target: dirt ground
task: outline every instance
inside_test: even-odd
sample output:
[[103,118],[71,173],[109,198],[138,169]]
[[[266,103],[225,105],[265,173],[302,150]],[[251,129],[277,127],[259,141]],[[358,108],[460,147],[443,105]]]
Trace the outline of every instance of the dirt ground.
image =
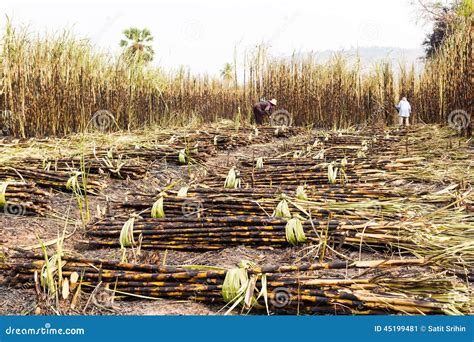
[[[118,260],[121,252],[117,249],[91,249],[83,242],[86,240],[84,228],[79,221],[79,213],[74,197],[70,194],[54,191],[52,207],[59,217],[21,216],[0,215],[0,225],[1,229],[0,244],[6,247],[17,246],[28,249],[32,247],[38,248],[38,238],[47,243],[54,240],[66,229],[66,237],[64,249],[78,253],[84,256]],[[161,189],[174,182],[183,179],[188,182],[192,179],[205,175],[206,169],[216,171],[228,169],[239,157],[274,155],[276,151],[285,151],[297,138],[279,139],[271,143],[242,147],[230,152],[224,151],[209,159],[203,167],[193,167],[191,171],[185,166],[180,167],[171,165],[150,169],[147,178],[138,180],[125,180],[109,179],[106,189],[99,196],[90,196],[90,210],[92,217],[108,206],[108,201],[121,201],[128,191],[137,192],[148,192],[153,189]],[[295,247],[282,249],[266,248],[250,248],[239,246],[211,252],[195,252],[142,250],[140,255],[134,257],[134,261],[156,264],[177,265],[206,265],[232,267],[242,260],[251,260],[262,266],[273,264],[293,264],[304,261],[313,261],[310,247]],[[79,308],[66,310],[68,314],[137,315],[213,315],[224,313],[220,305],[208,305],[195,302],[164,299],[116,299],[112,302],[108,299],[98,300],[99,296],[92,301],[86,302]],[[38,298],[34,289],[3,284],[0,288],[0,315],[12,315],[45,314],[44,310],[38,309]],[[381,259],[391,257],[388,252],[345,249],[339,251],[354,260]],[[362,271],[339,270],[328,272],[321,276],[337,276],[349,278],[362,273]],[[330,250],[326,256],[326,261],[341,259]],[[74,220],[66,224],[64,216]]]

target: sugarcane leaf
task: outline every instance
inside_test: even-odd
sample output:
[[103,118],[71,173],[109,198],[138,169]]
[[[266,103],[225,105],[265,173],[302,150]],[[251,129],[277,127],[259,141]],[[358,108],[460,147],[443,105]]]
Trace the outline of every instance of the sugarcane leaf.
[[247,287],[245,292],[244,303],[244,307],[249,308],[251,307],[253,302],[254,296],[254,290],[255,292],[257,278],[256,275],[251,275],[247,283]]

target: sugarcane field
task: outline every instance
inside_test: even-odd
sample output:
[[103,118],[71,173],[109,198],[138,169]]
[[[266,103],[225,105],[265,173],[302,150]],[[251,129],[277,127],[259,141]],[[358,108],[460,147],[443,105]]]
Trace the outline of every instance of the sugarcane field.
[[[206,45],[221,33],[200,16],[200,1],[187,9],[166,3],[144,6],[141,10],[161,7],[160,22],[195,12],[185,29],[165,29],[153,20],[135,21],[131,4],[119,6],[97,22],[103,8],[92,14],[89,25],[82,21],[80,5],[59,5],[56,19],[39,27],[28,2],[10,6],[11,11],[2,12],[0,51],[0,315],[31,316],[137,316],[184,315],[223,316],[326,315],[468,316],[474,314],[474,121],[473,6],[470,0],[399,2],[389,5],[428,21],[422,29],[406,18],[421,34],[419,59],[381,58],[374,61],[335,52],[326,57],[290,50],[283,56],[274,52],[289,32],[310,30],[311,22],[292,17],[291,4],[284,3],[289,16],[270,34],[272,40],[244,48],[236,42],[241,33],[223,26],[234,45],[222,70],[200,71],[199,66],[213,63],[227,45]],[[284,6],[259,1],[235,6],[236,15],[245,8],[263,9],[253,19]],[[392,37],[383,23],[363,31],[374,40],[364,44],[377,46],[377,35]],[[254,32],[241,27],[244,41],[261,26],[253,21]],[[220,16],[219,5],[209,5],[214,19]],[[85,35],[97,25],[102,31]],[[109,53],[105,40],[114,39]],[[73,30],[68,23],[80,22]]]

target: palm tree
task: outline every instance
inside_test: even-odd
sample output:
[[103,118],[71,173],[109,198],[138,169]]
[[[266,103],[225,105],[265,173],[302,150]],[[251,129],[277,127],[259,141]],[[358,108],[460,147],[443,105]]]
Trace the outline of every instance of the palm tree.
[[225,81],[229,82],[233,80],[233,67],[231,63],[225,63],[224,67],[223,68],[220,72],[220,74],[224,81]]
[[120,42],[120,46],[124,49],[124,54],[128,57],[136,59],[143,62],[149,62],[153,59],[154,51],[150,43],[154,40],[149,29],[145,28],[141,30],[137,28],[133,27],[122,31],[126,39],[122,39]]

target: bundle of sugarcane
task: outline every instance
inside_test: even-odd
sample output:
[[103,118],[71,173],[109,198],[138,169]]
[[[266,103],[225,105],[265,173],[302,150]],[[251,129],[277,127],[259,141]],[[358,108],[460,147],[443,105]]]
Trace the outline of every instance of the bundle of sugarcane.
[[257,281],[256,287],[265,286],[275,312],[289,314],[302,313],[315,314],[319,313],[332,314],[416,314],[434,314],[461,315],[470,313],[470,292],[467,286],[453,276],[449,277],[442,274],[420,276],[419,273],[413,272],[403,276],[394,276],[388,273],[383,276],[359,279],[338,279],[310,277],[305,277],[295,280],[296,275],[277,278],[276,282],[267,275],[266,285]]
[[0,178],[2,179],[16,181],[20,180],[33,182],[41,187],[50,188],[66,191],[74,191],[73,184],[86,189],[88,193],[95,194],[99,193],[107,185],[95,175],[89,175],[85,178],[83,178],[83,173],[78,171],[71,172],[63,171],[48,171],[41,168],[27,166],[25,165],[16,165],[12,166],[0,166]]
[[[325,202],[329,201],[350,202],[355,202],[371,200],[392,200],[400,198],[400,194],[387,188],[377,189],[379,188],[364,186],[368,184],[349,184],[344,187],[329,184],[322,186],[314,187],[310,186],[268,187],[227,189],[195,187],[187,189],[188,192],[180,194],[180,191],[168,191],[164,194],[159,191],[151,193],[127,193],[123,199],[113,201],[115,208],[128,208],[140,211],[151,207],[155,201],[161,197],[165,197],[164,208],[167,214],[172,212],[173,208],[191,203],[201,204],[208,209],[212,209],[207,204],[212,205],[215,209],[219,208],[219,204],[224,204],[220,208],[226,208],[225,201],[230,205],[232,203],[249,203],[260,204],[264,206],[287,197],[296,201]],[[306,202],[299,202],[298,204],[305,207]],[[247,209],[242,206],[242,210]]]
[[164,195],[158,196],[151,195],[147,196],[140,196],[140,199],[127,195],[125,201],[118,201],[113,204],[114,216],[120,211],[127,212],[140,212],[140,214],[150,216],[154,203],[161,198],[163,198],[163,211],[167,217],[186,216],[192,216],[197,217],[206,216],[256,215],[254,216],[266,216],[271,215],[272,211],[279,201],[277,197],[272,198],[246,199],[238,197],[234,198],[228,195],[217,195],[210,197],[202,196],[184,197],[168,195]]
[[35,214],[44,215],[47,211],[51,210],[49,203],[49,193],[37,188],[35,184],[30,182],[0,182],[0,213],[19,216]]
[[368,144],[374,147],[378,146],[383,147],[392,143],[400,141],[400,137],[392,133],[394,132],[389,132],[374,134],[365,134],[360,131],[348,134],[345,134],[341,132],[332,132],[324,131],[322,132],[318,132],[311,134],[309,139],[305,140],[307,144],[314,144],[320,143],[327,147],[342,145],[352,145],[359,146]]
[[[369,183],[379,183],[388,179],[392,179],[402,173],[411,173],[425,165],[426,160],[422,157],[399,158],[390,160],[384,159],[359,159],[349,160],[345,157],[329,163],[308,158],[297,158],[293,159],[281,158],[265,158],[261,157],[255,159],[241,158],[237,168],[241,186],[251,187],[272,186],[285,186],[305,184],[309,186],[320,186],[339,183],[343,185],[360,182]],[[203,181],[207,186],[218,187],[228,175],[229,170],[222,167],[215,167]]]
[[[380,314],[394,313],[415,314],[465,314],[470,312],[470,299],[469,288],[457,279],[441,274],[416,275],[420,266],[426,265],[426,261],[421,259],[393,260],[379,260],[356,262],[346,261],[288,266],[275,266],[257,267],[251,262],[241,262],[238,267],[227,270],[219,267],[201,266],[163,266],[144,264],[135,264],[57,254],[49,256],[27,252],[11,256],[19,261],[6,261],[0,264],[0,268],[5,274],[4,281],[34,285],[53,295],[61,284],[68,283],[67,290],[79,288],[91,291],[100,284],[113,295],[187,299],[206,302],[227,303],[230,311],[239,306],[248,312],[253,309],[262,312],[288,313]],[[348,270],[358,268],[368,269],[365,273],[385,270],[382,274],[351,279],[335,277],[329,270]],[[404,267],[404,276],[397,271],[397,267]]]
[[431,257],[451,267],[471,269],[474,265],[474,226],[472,221],[439,224],[417,220],[402,222],[393,221],[381,222],[342,220],[301,220],[297,218],[289,219],[290,212],[283,202],[275,210],[275,217],[238,216],[228,217],[203,217],[199,218],[181,217],[143,218],[135,216],[124,222],[110,219],[94,224],[87,232],[91,244],[101,246],[135,246],[139,243],[144,248],[191,250],[213,250],[239,245],[281,247],[309,243],[316,245],[329,243],[337,246],[344,245],[359,248],[366,246],[379,249],[408,252],[423,257]]
[[435,159],[427,161],[423,156],[415,158],[406,158],[411,160],[406,164],[393,163],[387,164],[384,169],[357,170],[357,174],[361,176],[360,180],[370,182],[388,182],[400,180],[429,184],[438,184],[439,186],[453,184],[462,184],[464,188],[474,185],[469,172],[471,166],[462,163],[444,162]]
[[202,145],[207,144],[211,145],[219,149],[229,150],[252,144],[260,144],[267,143],[278,137],[286,137],[293,136],[302,132],[304,130],[299,127],[295,127],[275,128],[266,126],[262,126],[257,128],[248,127],[230,128],[221,128],[202,131],[196,131],[190,134],[174,135],[168,142],[176,142],[176,141]]
[[85,155],[85,159],[90,160],[96,159],[102,161],[116,159],[120,160],[131,159],[136,159],[147,162],[164,161],[170,163],[183,164],[181,155],[185,152],[186,160],[186,164],[189,160],[190,163],[204,162],[207,157],[213,154],[213,148],[206,146],[201,146],[197,144],[185,144],[176,143],[167,145],[155,144],[148,144],[144,146],[139,146],[131,145],[105,149],[101,149],[95,148],[93,152]]
[[191,140],[187,137],[173,138],[182,143],[187,141],[188,145],[191,141],[191,145],[206,146],[221,150],[232,150],[238,147],[246,146],[252,144],[269,142],[273,139],[271,135],[259,133],[259,130],[247,128],[244,128],[236,130],[234,129],[228,130],[202,131],[200,136],[195,135]]
[[28,158],[12,161],[11,165],[12,167],[21,163],[26,163],[29,165],[33,165],[46,171],[74,172],[76,170],[85,170],[89,174],[103,174],[108,173],[111,177],[118,178],[127,178],[136,179],[143,178],[146,174],[149,167],[148,164],[137,159],[128,159],[124,160],[120,158],[114,159],[102,158],[104,159],[83,159],[80,157],[53,159]]
[[306,141],[291,144],[291,151],[284,154],[281,156],[291,156],[294,158],[308,157],[306,158],[328,161],[345,158],[355,158],[359,159],[376,154],[378,155],[394,149],[394,145],[398,143],[400,139],[397,137],[389,136],[388,133],[384,135],[375,135],[371,136],[357,135],[345,135],[325,132],[312,135],[310,139]]
[[[139,201],[132,198],[125,202],[115,203],[113,213],[116,218],[121,211],[125,215],[138,212],[143,216],[148,216],[153,215],[155,204],[161,200],[163,212],[166,217],[224,217],[238,215],[246,215],[266,217],[271,216],[274,210],[283,197],[281,196],[276,196],[272,198],[261,198],[257,200],[252,200],[240,198],[234,198],[226,196],[202,197],[193,197],[187,198],[172,196],[159,196],[157,199],[152,197],[146,201]],[[353,215],[347,210],[334,208],[333,210],[320,208],[316,203],[301,203],[297,200],[293,201],[295,206],[289,205],[295,212],[306,211],[311,212],[312,217],[328,217],[330,213],[333,217],[337,217],[339,213],[346,218],[350,218],[357,219],[361,216]]]
[[[315,187],[311,186],[294,186],[286,188],[278,187],[242,188],[229,189],[225,188],[218,189],[200,186],[191,187],[187,189],[186,197],[216,197],[227,196],[235,198],[246,198],[256,200],[263,198],[274,197],[283,194],[292,197],[298,197],[299,191],[304,191],[308,198],[314,199],[325,198],[329,199],[341,197],[344,197],[350,200],[352,197],[360,199],[378,199],[382,197],[387,198],[396,198],[400,195],[393,195],[390,188],[382,185],[375,187],[369,184],[348,184],[344,187],[331,184],[324,185]],[[180,191],[170,193],[178,194]],[[152,195],[155,197],[158,193]],[[301,199],[305,199],[304,195]]]
[[[281,186],[292,186],[304,184],[309,186],[314,185],[334,184],[340,181],[344,183],[354,183],[359,181],[359,176],[348,166],[341,168],[335,166],[331,163],[319,164],[314,165],[303,166],[286,166],[266,168],[262,167],[238,170],[239,185],[244,187]],[[209,174],[202,182],[209,187],[221,187],[227,177],[229,177],[229,173],[225,174],[214,172]]]
[[139,213],[143,216],[150,216],[158,204],[166,217],[175,217],[179,216],[194,217],[247,215],[270,217],[278,205],[283,200],[288,203],[289,209],[305,217],[326,218],[330,215],[335,218],[358,219],[362,217],[375,219],[382,216],[386,219],[393,217],[400,220],[400,215],[396,215],[400,205],[399,197],[386,191],[351,187],[346,188],[328,187],[320,187],[316,188],[299,186],[282,190],[281,188],[223,189],[197,187],[189,189],[185,187],[178,192],[141,194],[127,194],[125,198],[112,202],[113,214]]
[[[303,168],[312,167],[316,169],[326,169],[329,163],[322,160],[305,157],[295,156],[278,156],[280,157],[258,158],[238,158],[239,170],[273,168],[285,168],[298,167]],[[393,169],[397,164],[399,167],[404,166],[407,168],[410,166],[417,165],[414,163],[426,160],[423,158],[408,158],[382,159],[377,157],[367,158],[350,158],[344,157],[342,158],[333,160],[332,164],[342,169],[361,170],[363,171],[375,169],[376,170],[371,172],[380,172],[386,169],[388,170]]]
[[[151,218],[132,218],[125,222],[117,222],[113,219],[96,223],[87,231],[87,235],[91,240],[87,241],[92,245],[103,246],[123,246],[127,244],[131,246],[137,245],[136,241],[140,241],[143,248],[173,249],[182,250],[214,250],[238,245],[283,247],[317,238],[317,234],[309,222],[285,229],[288,224],[286,219],[245,216],[237,216],[233,217],[213,217],[203,218],[175,217],[157,219]],[[335,231],[340,222],[333,221],[323,223],[330,231]],[[342,238],[335,232],[330,239]],[[302,232],[305,227],[308,233],[306,237]],[[125,236],[130,237],[127,242],[123,242]],[[313,221],[314,226],[319,225],[319,221]]]

